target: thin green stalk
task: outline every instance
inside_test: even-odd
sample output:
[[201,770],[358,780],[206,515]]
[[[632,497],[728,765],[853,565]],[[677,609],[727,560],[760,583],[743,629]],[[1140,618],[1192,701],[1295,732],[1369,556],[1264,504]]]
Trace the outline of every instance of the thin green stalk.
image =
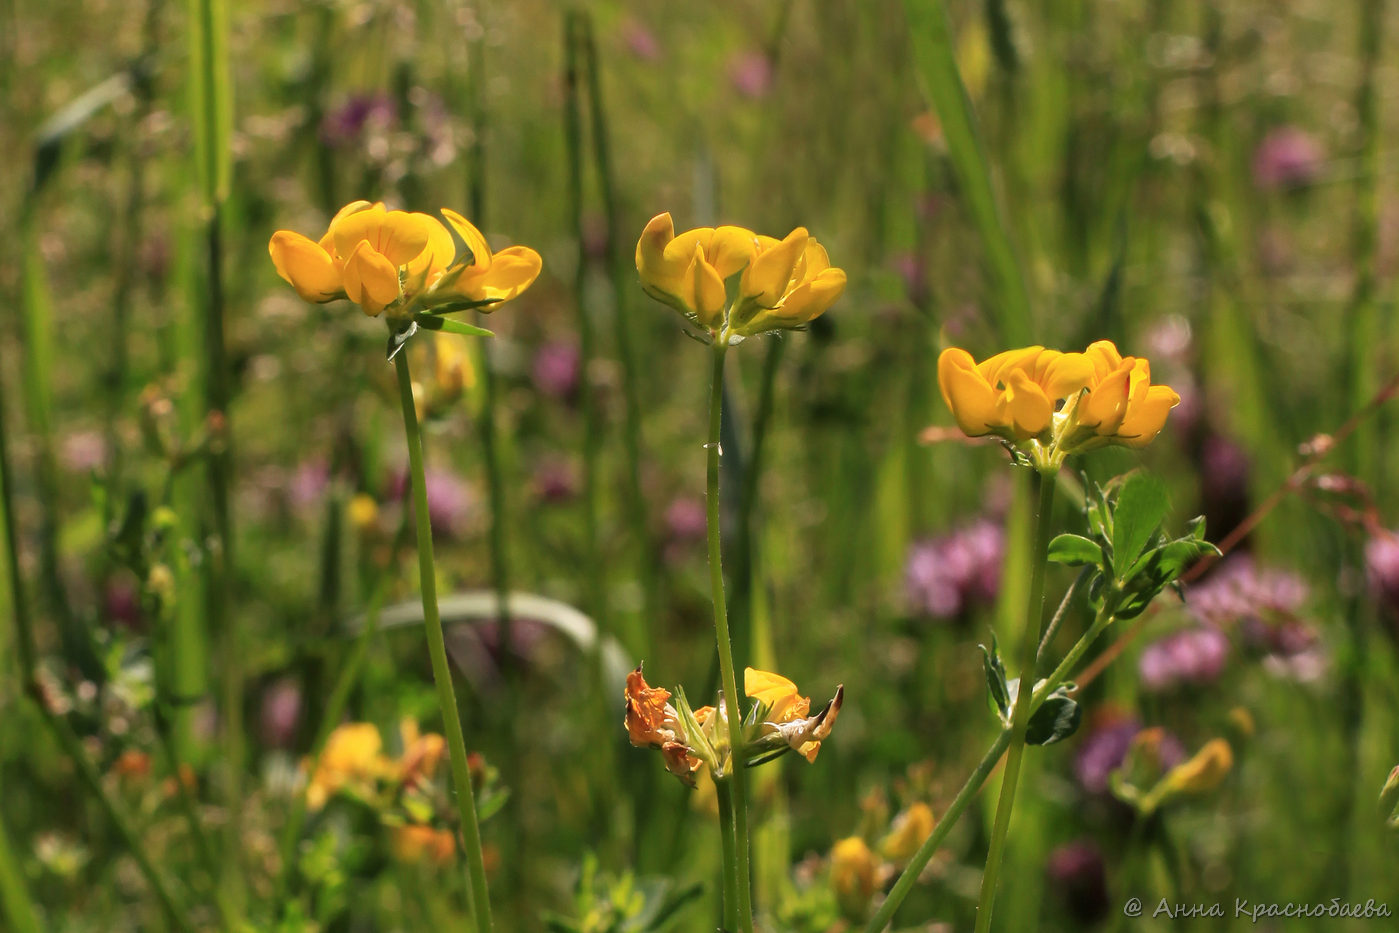
[[[1003,730],[978,764],[945,813],[938,822],[934,831],[915,854],[866,928],[865,933],[882,933],[916,882],[918,877],[1011,743],[1012,730]],[[1031,715],[1049,694],[1067,679],[1088,649],[1113,620],[1112,611],[1106,605],[1098,613],[1093,623],[1033,695],[1030,710]],[[1069,602],[1067,598],[1056,615],[1060,615]]]
[[470,898],[477,933],[489,933],[493,929],[480,833],[463,732],[446,651],[444,634],[438,607],[432,536],[425,481],[421,438],[413,395],[407,353],[399,352],[395,360],[410,466],[418,550],[420,582],[425,628],[435,684],[444,721],[444,732],[449,748],[451,768],[461,820],[464,847],[469,870]]
[[721,556],[719,483],[720,475],[720,439],[726,345],[717,341],[713,347],[713,361],[707,447],[707,523],[708,557],[716,636],[722,686],[727,714],[731,762],[732,824],[734,839],[733,865],[738,875],[738,920],[741,933],[753,933],[750,856],[746,801],[746,778],[744,757],[742,753],[742,706],[735,671],[727,614]]
[[564,107],[566,148],[568,163],[568,185],[569,207],[578,247],[573,290],[576,305],[580,344],[580,392],[583,421],[584,500],[590,612],[598,625],[600,633],[613,634],[608,622],[604,561],[600,546],[598,487],[598,459],[602,432],[597,403],[588,378],[596,352],[596,334],[586,296],[588,255],[583,213],[583,149],[578,60],[579,15],[570,11],[565,17],[564,41],[566,102]]
[[[18,933],[41,933],[41,927],[20,866],[16,858],[4,822],[0,818],[0,903],[10,928]],[[4,792],[0,786],[0,796]]]
[[985,869],[983,874],[975,930],[979,933],[989,932],[1000,869],[1023,756],[1033,697],[1033,688],[1043,608],[1043,592],[1051,525],[1051,513],[1056,485],[1053,477],[1037,470],[1031,475],[1038,494],[1038,506],[1030,556],[1032,573],[1025,625],[1020,648],[1020,688],[1012,715],[1010,742]]
[[865,933],[881,933],[890,923],[896,911],[911,891],[921,873],[991,773],[1011,742],[1011,730],[1002,730],[956,795],[946,811],[937,822],[935,829],[913,856],[878,910],[866,926]]
[[721,832],[722,857],[723,861],[721,911],[723,930],[733,930],[737,924],[737,892],[741,882],[738,876],[734,837],[731,831],[733,823],[733,805],[730,782],[728,780],[716,782],[716,792],[718,803]]
[[[623,436],[629,491],[627,498],[627,516],[632,536],[638,548],[643,620],[654,619],[658,604],[657,585],[660,549],[651,547],[648,502],[641,485],[641,412],[638,362],[633,343],[631,308],[635,272],[629,252],[623,249],[620,237],[622,209],[616,189],[600,70],[590,13],[583,9],[579,14],[583,65],[587,79],[590,126],[596,170],[606,223],[604,249],[615,305],[615,332],[621,369],[624,410]],[[637,629],[632,647],[640,658],[650,655],[649,627],[643,622]]]

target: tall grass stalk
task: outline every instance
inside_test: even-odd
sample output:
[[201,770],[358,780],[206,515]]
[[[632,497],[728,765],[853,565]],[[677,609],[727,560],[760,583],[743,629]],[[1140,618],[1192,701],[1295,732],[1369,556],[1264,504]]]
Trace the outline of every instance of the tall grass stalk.
[[395,360],[410,467],[424,624],[438,700],[444,720],[444,734],[447,741],[468,870],[471,906],[477,933],[490,933],[493,926],[473,788],[471,782],[464,736],[457,704],[438,605],[431,525],[427,499],[421,438],[413,394],[407,353],[399,352]]
[[1037,507],[1030,553],[1031,580],[1024,629],[1021,635],[1019,672],[1020,686],[1011,721],[1011,738],[984,872],[982,877],[976,924],[976,933],[987,933],[990,927],[998,880],[1025,747],[1036,678],[1035,674],[1043,610],[1044,581],[1051,527],[1051,515],[1056,484],[1054,476],[1035,470],[1032,474],[1032,485],[1037,495]]
[[730,786],[732,809],[729,825],[721,825],[721,831],[733,835],[733,856],[724,869],[736,875],[739,933],[753,933],[753,920],[745,763],[742,751],[742,704],[736,676],[728,621],[721,552],[720,499],[720,446],[726,345],[716,341],[712,349],[713,357],[707,442],[707,543],[710,583],[723,698],[727,713],[731,768],[731,774],[724,779]]
[[642,623],[635,626],[630,646],[639,658],[650,655],[650,634],[647,620],[655,618],[658,608],[659,549],[651,546],[649,512],[641,478],[641,414],[638,359],[634,346],[632,298],[635,272],[629,251],[623,249],[619,231],[623,230],[622,208],[616,187],[601,75],[591,17],[587,11],[577,12],[583,69],[586,73],[590,128],[599,188],[603,205],[606,227],[603,249],[612,286],[616,343],[621,366],[624,407],[623,437],[628,479],[627,518],[638,555],[638,571],[642,594]]
[[[0,902],[10,929],[18,933],[41,933],[41,927],[20,866],[15,857],[15,850],[10,841],[7,828],[0,818]],[[0,786],[1,794],[4,786]]]
[[904,0],[915,65],[940,120],[949,156],[969,213],[981,238],[996,298],[992,304],[1002,343],[1013,346],[1031,343],[1033,319],[1029,294],[992,181],[990,166],[963,81],[956,65],[951,27],[943,0]]

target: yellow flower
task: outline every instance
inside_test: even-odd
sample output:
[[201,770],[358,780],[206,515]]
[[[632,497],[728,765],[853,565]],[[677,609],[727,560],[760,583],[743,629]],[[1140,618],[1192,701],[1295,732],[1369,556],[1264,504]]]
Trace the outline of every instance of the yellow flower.
[[372,532],[377,526],[379,518],[379,508],[375,499],[370,495],[363,493],[359,493],[352,498],[347,507],[347,512],[352,526],[363,535]]
[[978,364],[968,352],[959,348],[947,348],[939,357],[938,370],[939,387],[961,430],[970,437],[997,434],[1010,439],[1023,440],[1043,434],[1052,424],[1057,402],[1080,391],[1088,382],[1092,372],[1091,362],[1082,354],[1068,353],[1033,346],[1002,352]]
[[1153,794],[1161,796],[1180,794],[1202,794],[1214,790],[1225,778],[1234,765],[1231,745],[1223,738],[1215,738],[1206,743],[1192,758],[1176,766],[1167,773]]
[[1151,385],[1150,364],[1145,358],[1122,357],[1112,341],[1101,340],[1090,345],[1084,355],[1093,363],[1093,373],[1086,392],[1078,402],[1073,420],[1078,427],[1090,430],[1095,437],[1075,445],[1080,449],[1089,446],[1116,443],[1135,448],[1143,447],[1156,437],[1163,428],[1169,412],[1181,401],[1179,395],[1167,385]]
[[880,849],[886,858],[899,862],[905,861],[911,857],[931,834],[935,827],[935,819],[930,807],[925,803],[917,802],[896,817],[889,832],[880,843]]
[[816,759],[823,741],[829,736],[843,704],[843,685],[838,685],[834,697],[814,716],[810,716],[810,699],[799,695],[796,685],[784,676],[751,668],[745,668],[744,692],[764,707],[761,736],[776,736],[812,763]]
[[404,746],[404,753],[397,763],[398,779],[405,784],[420,778],[430,780],[435,774],[438,766],[446,753],[446,743],[444,737],[435,733],[421,734],[415,721],[407,719],[402,722],[400,729]]
[[[831,266],[825,249],[803,228],[797,228],[781,241],[738,226],[700,227],[676,235],[670,213],[661,213],[646,225],[636,247],[636,263],[644,291],[678,310],[716,338],[726,342],[761,333],[800,327],[828,309],[844,290],[846,274]],[[727,280],[741,272],[736,300],[730,305]]]
[[467,247],[459,257],[451,232],[438,219],[423,213],[386,210],[384,204],[356,201],[340,209],[319,242],[285,229],[272,234],[268,251],[279,274],[307,301],[322,303],[345,297],[361,306],[365,313],[374,317],[390,308],[429,307],[461,303],[487,310],[527,289],[540,272],[541,260],[535,251],[518,245],[493,254],[479,231],[458,213],[444,208],[442,214]]
[[376,727],[370,723],[347,723],[336,728],[328,738],[307,789],[308,804],[312,810],[321,808],[331,795],[346,787],[359,787],[373,782],[391,767],[382,755],[382,740]]
[[877,879],[877,867],[875,858],[865,841],[856,835],[838,841],[833,845],[830,856],[830,880],[842,910],[848,917],[862,918],[874,893]]

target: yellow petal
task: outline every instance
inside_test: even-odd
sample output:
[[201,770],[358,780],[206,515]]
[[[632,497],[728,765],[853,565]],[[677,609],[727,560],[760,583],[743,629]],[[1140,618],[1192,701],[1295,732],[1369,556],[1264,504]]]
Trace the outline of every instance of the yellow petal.
[[750,230],[737,226],[720,226],[715,229],[706,251],[706,259],[713,266],[721,279],[726,279],[745,268],[753,258],[756,251],[756,235]]
[[961,348],[948,348],[940,354],[938,362],[938,382],[944,399],[964,434],[974,437],[990,433],[1003,425],[997,415],[998,393],[982,375],[970,354]]
[[847,281],[845,272],[839,268],[824,269],[815,279],[804,282],[793,290],[774,311],[774,315],[795,324],[809,322],[824,313],[843,293]]
[[1008,373],[1008,384],[1002,396],[1000,409],[1002,416],[1010,422],[1019,436],[1032,437],[1044,431],[1051,423],[1054,409],[1053,404],[1041,387],[1030,379],[1029,375],[1020,369],[1010,369]]
[[1094,429],[1099,435],[1110,436],[1116,434],[1127,413],[1132,362],[1124,361],[1088,393],[1078,405],[1077,417],[1080,424]]
[[413,216],[424,218],[429,234],[428,242],[424,250],[407,265],[407,290],[411,293],[415,293],[434,281],[446,269],[454,263],[456,247],[451,234],[444,225],[435,218],[425,214],[417,214]]
[[1065,398],[1078,393],[1089,384],[1094,374],[1094,363],[1086,355],[1078,353],[1061,353],[1050,359],[1037,380],[1050,398],[1055,400]]
[[774,246],[760,250],[744,271],[740,288],[741,294],[761,307],[771,308],[777,305],[788,290],[797,261],[804,253],[809,237],[807,230],[803,227],[797,227],[785,238]]
[[447,208],[442,208],[441,213],[463,241],[471,256],[467,262],[475,268],[482,270],[488,269],[492,263],[492,253],[485,238],[476,226],[459,213]]
[[1119,367],[1123,363],[1123,358],[1112,341],[1108,340],[1100,340],[1093,343],[1086,349],[1085,354],[1093,363],[1096,376],[1100,380],[1105,378]]
[[709,264],[700,245],[696,244],[690,265],[686,270],[681,286],[681,296],[687,307],[695,313],[700,324],[705,327],[715,326],[725,306],[726,294],[724,283],[713,266]]
[[345,263],[344,272],[345,289],[350,299],[361,305],[366,314],[376,317],[390,303],[399,297],[399,279],[396,267],[365,240],[360,242],[350,253]]
[[384,206],[382,202],[373,203],[363,200],[358,200],[349,203],[340,209],[332,219],[328,226],[326,234],[320,239],[320,245],[334,258],[344,259],[335,253],[334,241],[331,230],[338,221],[351,214],[377,206],[381,211]]
[[978,364],[977,369],[992,387],[1002,384],[1009,385],[1007,373],[1013,369],[1027,369],[1033,366],[1038,357],[1045,351],[1042,346],[1037,345],[1027,347],[1003,351]]
[[1162,780],[1163,785],[1174,793],[1206,793],[1217,787],[1224,779],[1233,766],[1233,756],[1231,747],[1227,741],[1221,738],[1215,738],[1205,744],[1195,756],[1172,769]]
[[377,205],[346,215],[333,223],[330,230],[338,255],[348,257],[362,240],[369,242],[370,246],[395,268],[408,264],[425,250],[432,235],[431,224],[435,222],[427,215],[396,211],[385,211],[382,206]]
[[809,711],[810,699],[801,697],[795,684],[783,676],[749,667],[745,668],[744,691],[746,695],[769,707],[766,721],[781,723],[805,715]]
[[1123,443],[1132,447],[1143,447],[1156,437],[1164,426],[1170,410],[1179,404],[1180,396],[1167,385],[1149,386],[1142,398],[1131,405],[1117,432]]
[[458,283],[459,287],[467,289],[472,300],[488,300],[496,303],[479,309],[484,312],[492,311],[499,304],[514,298],[532,285],[542,269],[542,259],[535,250],[522,246],[511,246],[494,254],[489,268],[479,274],[474,267],[470,268]]
[[344,291],[341,276],[332,259],[323,248],[303,235],[291,231],[281,230],[273,234],[269,242],[269,253],[279,275],[292,286],[303,300],[314,302],[325,302],[344,296]]

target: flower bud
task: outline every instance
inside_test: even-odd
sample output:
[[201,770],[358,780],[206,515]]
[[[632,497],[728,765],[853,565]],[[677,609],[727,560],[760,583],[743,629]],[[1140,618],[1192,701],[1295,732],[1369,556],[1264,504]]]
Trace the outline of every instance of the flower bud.
[[862,838],[853,836],[837,841],[832,848],[830,858],[830,879],[842,912],[847,918],[858,921],[864,919],[876,885],[876,858]]

